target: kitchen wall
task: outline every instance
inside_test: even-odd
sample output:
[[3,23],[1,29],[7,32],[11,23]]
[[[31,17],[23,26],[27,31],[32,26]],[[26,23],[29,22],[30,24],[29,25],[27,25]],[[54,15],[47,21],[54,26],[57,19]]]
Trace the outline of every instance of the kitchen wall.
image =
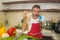
[[3,6],[2,4],[3,0],[0,0],[0,22],[6,23],[5,22],[5,15],[3,11],[2,11],[4,7]]
[[[13,26],[21,23],[22,16],[22,12],[20,11],[18,12],[8,12],[6,13],[8,21],[10,26]],[[31,11],[30,13],[29,11],[27,16],[29,17],[31,15]]]
[[[60,3],[30,3],[26,4],[15,4],[5,5],[5,9],[31,9],[33,5],[38,4],[36,5],[40,5],[41,9],[60,9]],[[6,13],[8,21],[10,26],[13,26],[18,24],[19,23],[20,23],[22,16],[22,11],[19,11],[15,12],[6,12],[7,14]],[[45,20],[51,20],[52,17],[56,18],[58,21],[60,18],[60,13],[54,12],[42,12],[40,13],[44,16]],[[28,12],[28,16],[30,16],[31,12]]]
[[0,12],[0,22],[1,22],[5,23],[5,19],[6,19],[4,12]]
[[[21,0],[0,0],[0,10],[7,9],[31,9],[34,4],[37,4],[41,6],[41,9],[60,9],[60,3],[35,3],[33,4],[34,3],[24,4],[14,4],[6,5],[2,5],[2,1],[3,2],[7,1],[5,2],[15,1],[19,1]],[[0,12],[0,20],[3,22],[5,22],[6,17],[7,18],[10,26],[13,26],[18,24],[18,22],[19,24],[22,18],[22,12],[20,11],[16,12]],[[50,20],[52,17],[57,18],[58,21],[60,18],[60,13],[56,13],[58,12],[54,13],[56,12],[42,12],[40,13],[44,16],[45,20]],[[28,16],[30,16],[31,12],[28,12]],[[25,0],[23,0],[20,1],[24,1]]]
[[[20,23],[20,22],[22,18],[22,12],[20,11],[16,12],[7,12],[7,15],[6,13],[8,21],[10,26],[14,26]],[[52,16],[53,17],[57,19],[57,22],[60,18],[60,13],[52,12],[41,12],[40,14],[44,16],[45,20],[51,20]],[[31,12],[28,12],[28,16],[32,15],[31,14]]]

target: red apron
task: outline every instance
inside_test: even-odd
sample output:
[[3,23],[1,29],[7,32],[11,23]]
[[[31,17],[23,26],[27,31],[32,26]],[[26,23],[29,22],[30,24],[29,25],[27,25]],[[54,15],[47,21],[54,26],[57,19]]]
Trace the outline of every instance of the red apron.
[[40,28],[40,23],[32,23],[32,27],[30,31],[28,32],[28,36],[31,36],[35,38],[42,38],[42,36]]

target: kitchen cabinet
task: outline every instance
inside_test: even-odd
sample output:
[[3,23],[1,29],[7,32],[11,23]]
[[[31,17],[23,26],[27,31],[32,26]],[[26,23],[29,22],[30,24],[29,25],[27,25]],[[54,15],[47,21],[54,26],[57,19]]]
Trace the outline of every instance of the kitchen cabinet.
[[39,1],[35,0],[19,0],[21,1],[16,0],[18,1],[13,1],[3,2],[3,4],[11,4],[22,3],[60,3],[60,0],[37,0]]
[[[53,1],[49,2],[44,0],[46,2],[41,1],[43,2],[39,1],[17,1],[5,2],[1,3],[3,4],[5,8],[3,9],[4,13],[6,11],[25,11],[23,10],[31,11],[32,7],[32,6],[36,4],[36,5],[40,5],[41,9],[41,12],[60,12],[60,5],[59,7],[60,3],[50,3]],[[57,6],[56,7],[56,5],[57,5]]]
[[[31,12],[31,9],[9,9],[7,10],[2,10],[5,12],[16,11],[25,11],[23,10],[30,12]],[[41,12],[58,12],[56,13],[60,12],[60,9],[42,9]]]

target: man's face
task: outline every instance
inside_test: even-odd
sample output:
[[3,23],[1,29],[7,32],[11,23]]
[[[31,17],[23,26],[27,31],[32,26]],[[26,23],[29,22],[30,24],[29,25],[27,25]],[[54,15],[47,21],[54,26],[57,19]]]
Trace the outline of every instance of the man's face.
[[32,15],[34,16],[38,16],[40,11],[40,9],[35,7],[32,9]]

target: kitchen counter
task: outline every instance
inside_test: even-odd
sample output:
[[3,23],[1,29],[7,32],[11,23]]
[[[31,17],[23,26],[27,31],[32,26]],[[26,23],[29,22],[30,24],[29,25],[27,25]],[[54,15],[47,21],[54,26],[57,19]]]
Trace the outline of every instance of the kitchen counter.
[[[42,35],[46,36],[50,36],[51,37],[55,40],[60,40],[60,34],[58,34],[51,30],[42,29]],[[20,29],[15,30],[17,31],[17,36],[19,36],[19,34],[22,34],[22,30]],[[9,28],[8,26],[7,28]]]
[[51,30],[42,29],[42,34],[46,36],[50,36],[55,40],[60,40],[60,34],[57,33]]
[[52,32],[52,36],[54,40],[60,40],[60,34],[56,33],[53,31]]
[[[60,34],[58,34],[51,30],[42,29],[42,35],[45,36],[49,36],[53,38],[55,40],[60,40]],[[22,30],[21,29],[17,29],[17,33],[22,33]]]

